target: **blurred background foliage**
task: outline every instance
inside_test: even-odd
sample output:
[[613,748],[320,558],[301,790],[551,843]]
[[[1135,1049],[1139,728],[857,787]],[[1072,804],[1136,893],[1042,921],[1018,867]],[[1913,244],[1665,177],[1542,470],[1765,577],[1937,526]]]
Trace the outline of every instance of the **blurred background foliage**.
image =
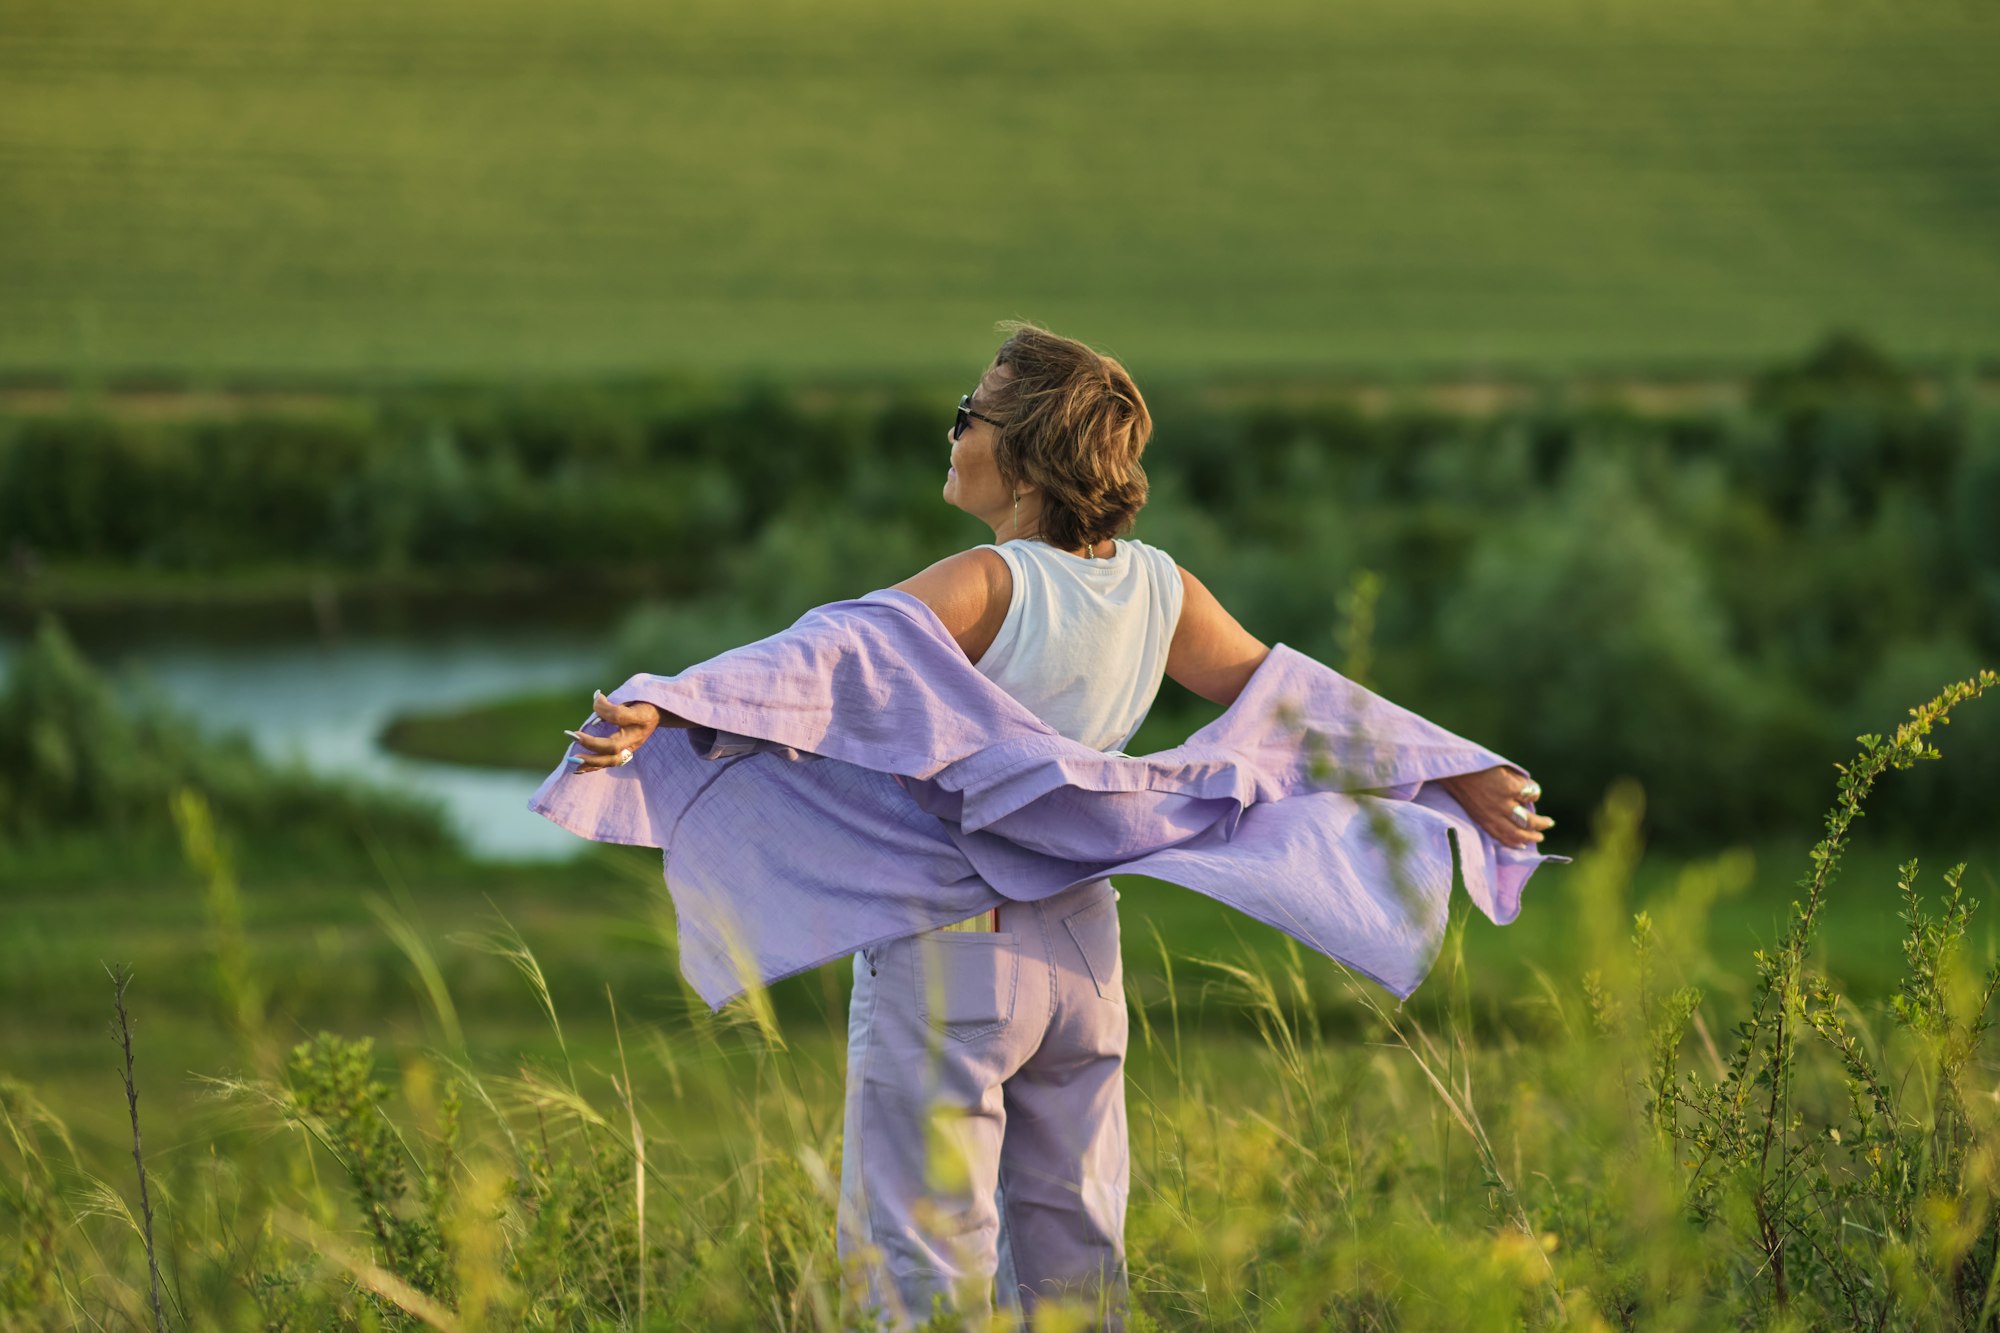
[[[1340,665],[1338,595],[1364,569],[1384,576],[1374,632],[1376,688],[1535,769],[1560,814],[1623,774],[1645,779],[1652,833],[1672,841],[1740,837],[1809,819],[1834,758],[1859,730],[1893,725],[1882,709],[2000,656],[2000,548],[1988,496],[2000,501],[2000,417],[1969,394],[1946,392],[1923,404],[1881,351],[1844,333],[1759,378],[1740,408],[1664,415],[1553,400],[1483,415],[1418,410],[1366,413],[1347,403],[1234,405],[1163,391],[1147,461],[1154,492],[1133,530],[1201,576],[1253,633]],[[510,569],[573,596],[628,604],[604,651],[615,675],[667,673],[783,627],[811,607],[893,583],[985,533],[936,498],[947,448],[944,411],[909,394],[834,396],[814,406],[768,383],[720,393],[665,382],[642,389],[497,393],[489,397],[387,393],[324,415],[253,415],[145,421],[82,410],[0,417],[0,527],[14,535],[15,605],[59,598],[91,569],[226,581],[252,570],[365,582],[418,571],[448,579]],[[1898,819],[1931,830],[1979,827],[1985,815],[1969,793],[2000,776],[2000,744],[1966,745],[1957,795],[1916,785],[1886,797]],[[1178,725],[1198,702],[1169,686],[1159,711]],[[554,763],[541,740],[517,763]]]

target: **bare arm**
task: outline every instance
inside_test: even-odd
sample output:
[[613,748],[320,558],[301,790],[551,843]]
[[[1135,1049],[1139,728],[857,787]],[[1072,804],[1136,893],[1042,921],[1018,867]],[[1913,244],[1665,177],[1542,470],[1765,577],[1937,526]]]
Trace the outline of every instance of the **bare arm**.
[[1243,628],[1196,576],[1179,566],[1184,592],[1182,608],[1168,655],[1165,674],[1198,696],[1226,707],[1234,702],[1251,676],[1268,655],[1269,648]]
[[[1250,678],[1271,650],[1241,626],[1196,576],[1181,567],[1184,592],[1182,612],[1169,651],[1166,674],[1196,694],[1224,707],[1233,704]],[[1528,829],[1517,825],[1508,813],[1516,801],[1516,790],[1525,775],[1505,766],[1443,778],[1438,781],[1493,838],[1510,847],[1529,847],[1544,840],[1542,830],[1552,826],[1554,820],[1532,813]]]
[[997,636],[1012,597],[1012,577],[1005,559],[989,548],[978,547],[952,554],[892,587],[921,599],[937,616],[971,663],[977,663]]

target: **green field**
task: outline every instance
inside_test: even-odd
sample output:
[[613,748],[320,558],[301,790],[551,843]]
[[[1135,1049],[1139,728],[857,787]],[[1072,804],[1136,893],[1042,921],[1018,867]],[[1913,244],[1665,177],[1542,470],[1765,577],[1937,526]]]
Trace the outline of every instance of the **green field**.
[[[598,846],[560,867],[473,861],[329,787],[316,814],[213,783],[217,804],[176,791],[177,848],[145,821],[52,829],[0,848],[0,1248],[0,1329],[147,1323],[148,1249],[136,1213],[132,1121],[112,1026],[113,963],[136,969],[126,995],[160,1263],[175,1327],[416,1328],[394,1306],[437,1328],[833,1329],[840,1276],[834,1233],[848,971],[839,959],[712,1015],[681,981],[657,852]],[[1495,927],[1461,898],[1432,974],[1406,1004],[1205,897],[1132,875],[1119,910],[1131,1030],[1129,1243],[1140,1329],[1770,1327],[1889,1326],[1888,1315],[1931,1311],[1918,1327],[1970,1326],[2000,1282],[2000,1236],[1987,1207],[2000,1130],[1986,1078],[1993,947],[1991,838],[1917,838],[1893,821],[1852,829],[1852,795],[1827,820],[1846,853],[1823,895],[1798,885],[1809,864],[1834,862],[1801,828],[1695,856],[1650,852],[1638,789],[1619,782],[1562,844],[1577,860],[1536,874],[1514,924]],[[18,674],[40,716],[83,714],[90,679],[46,647]],[[1865,784],[1911,762],[1964,686],[1949,688],[1849,768]],[[115,737],[135,780],[174,772],[172,748]],[[360,834],[341,857],[281,832]],[[1784,929],[1798,898],[1815,904],[1811,931]],[[1797,1276],[1766,1280],[1757,1257],[1797,1264]],[[207,750],[182,739],[180,767],[200,773]],[[1767,1176],[1756,1144],[1774,1134],[1783,1156]],[[1751,1209],[1782,1219],[1782,1231],[1754,1229]]]
[[571,375],[680,369],[860,377],[961,372],[989,352],[996,318],[1035,318],[1125,357],[1137,374],[1713,364],[1789,352],[1837,321],[1869,329],[1900,355],[1932,359],[2000,353],[2000,18],[1978,5],[1481,2],[1015,4],[1002,11],[870,1],[846,5],[441,0],[296,8],[201,0],[167,8],[113,0],[93,6],[14,6],[0,28],[0,375],[357,377]]
[[[146,1256],[130,1209],[133,1158],[106,963],[137,964],[126,998],[171,1306],[199,1327],[262,1327],[251,1311],[291,1299],[340,1303],[303,1326],[360,1328],[349,1256],[368,1253],[361,1137],[307,1132],[283,1109],[311,1083],[302,1066],[270,1063],[322,1030],[376,1041],[366,1059],[380,1085],[352,1114],[397,1126],[387,1144],[410,1172],[397,1226],[457,1215],[489,1171],[514,1171],[526,1197],[502,1210],[504,1275],[485,1280],[461,1257],[452,1293],[463,1311],[489,1279],[510,1307],[588,1298],[603,1327],[834,1328],[819,1306],[834,1286],[831,1181],[840,1161],[845,969],[833,964],[774,990],[783,1039],[762,1041],[740,1005],[714,1021],[675,977],[651,854],[616,848],[563,871],[400,863],[341,876],[243,875],[239,989],[223,981],[230,915],[200,876],[166,868],[39,884],[17,872],[0,953],[0,1108],[15,1136],[0,1146],[19,1190],[0,1200],[25,1256],[0,1311],[95,1309],[141,1320]],[[1727,1312],[1756,1301],[1725,1237],[1673,1213],[1667,1180],[1653,1181],[1636,1112],[1643,1058],[1625,1015],[1635,996],[1698,983],[1717,1012],[1687,1040],[1686,1067],[1720,1077],[1729,1016],[1749,1002],[1748,949],[1772,945],[1800,849],[1774,847],[1733,867],[1643,859],[1627,884],[1629,845],[1610,822],[1578,861],[1534,882],[1521,922],[1501,930],[1474,916],[1406,1007],[1197,896],[1129,877],[1122,912],[1133,1027],[1128,1090],[1133,1160],[1129,1231],[1137,1300],[1159,1328],[1615,1328],[1562,1315],[1568,1305],[1612,1317],[1637,1305],[1675,1313],[1629,1327],[1735,1327]],[[1886,844],[1853,855],[1812,952],[1853,988],[1856,1020],[1881,1029],[1898,933]],[[1631,992],[1627,905],[1652,910],[1667,949]],[[438,1091],[471,1081],[461,1161],[439,1157]],[[617,1256],[637,1232],[650,1233],[654,1320],[632,1316],[633,1274]],[[311,1215],[336,1238],[305,1262],[261,1218]],[[417,942],[407,953],[369,904],[393,899]],[[546,980],[549,1009],[497,945],[512,943]],[[1608,967],[1617,1007],[1592,1017],[1593,965]],[[1514,1229],[1534,1235],[1554,1264],[1523,1267]],[[255,1015],[248,1039],[229,1018],[247,980]],[[635,1173],[647,1179],[645,1224],[627,1215]],[[1971,872],[1979,899],[1994,897],[1990,853]],[[1974,921],[1973,952],[1990,949],[1990,908]],[[60,1221],[60,1248],[37,1248],[44,1217]],[[427,990],[414,959],[436,959],[438,987]],[[1935,903],[1941,867],[1930,861],[1920,883]],[[1390,1302],[1395,1322],[1365,1319]]]

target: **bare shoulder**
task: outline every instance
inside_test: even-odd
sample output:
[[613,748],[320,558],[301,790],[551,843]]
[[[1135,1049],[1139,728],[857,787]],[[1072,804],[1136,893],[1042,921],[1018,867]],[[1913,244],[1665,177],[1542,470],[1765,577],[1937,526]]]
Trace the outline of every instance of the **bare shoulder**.
[[1269,654],[1269,648],[1242,626],[1197,576],[1177,563],[1183,586],[1182,609],[1169,650],[1165,674],[1198,696],[1226,706],[1234,702],[1248,680]]
[[997,635],[1012,596],[1012,577],[1006,560],[990,547],[981,546],[952,554],[893,586],[925,602],[967,654],[968,660],[976,663]]

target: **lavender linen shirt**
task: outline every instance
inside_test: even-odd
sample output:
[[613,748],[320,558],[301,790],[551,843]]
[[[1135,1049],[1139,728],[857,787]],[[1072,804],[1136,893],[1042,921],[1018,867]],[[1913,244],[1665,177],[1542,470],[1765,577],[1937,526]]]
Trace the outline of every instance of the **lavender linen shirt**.
[[[609,696],[615,702],[648,701],[696,725],[658,732],[625,766],[576,774],[563,762],[532,796],[528,807],[589,840],[662,848],[665,879],[677,912],[682,975],[713,1009],[747,991],[871,946],[971,916],[1008,900],[1035,901],[1108,874],[1144,874],[1198,891],[1269,924],[1407,999],[1430,969],[1442,942],[1453,878],[1452,836],[1466,893],[1498,925],[1517,917],[1523,884],[1541,862],[1571,860],[1494,842],[1434,780],[1510,762],[1376,695],[1308,656],[1278,642],[1225,713],[1174,748],[1143,756],[1099,751],[1060,735],[976,669],[927,605],[902,590],[884,589],[810,609],[789,628],[666,676],[636,674]],[[606,735],[611,729],[593,717],[580,729]]]

